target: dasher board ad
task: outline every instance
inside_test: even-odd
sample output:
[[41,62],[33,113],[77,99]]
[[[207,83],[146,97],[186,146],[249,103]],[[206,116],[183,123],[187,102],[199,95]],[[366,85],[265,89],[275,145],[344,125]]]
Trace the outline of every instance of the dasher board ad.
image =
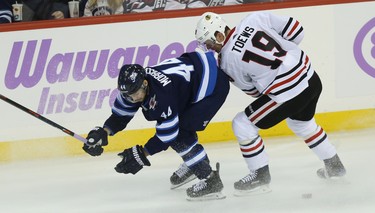
[[[135,63],[145,66],[152,66],[166,59],[178,56],[185,52],[194,51],[197,46],[194,35],[195,28],[198,16],[79,26],[4,32],[0,33],[1,56],[0,61],[0,88],[1,94],[70,129],[79,134],[86,134],[93,126],[102,125],[111,112],[111,106],[118,92],[116,88],[118,72],[123,64]],[[323,81],[323,90],[317,112],[330,112],[373,108],[375,104],[375,29],[374,14],[375,2],[355,3],[270,10],[274,13],[294,17],[301,23],[305,31],[305,37],[300,46],[308,54],[313,66]],[[0,102],[3,122],[0,123],[0,142],[18,140],[59,136],[63,134],[20,110],[4,102]],[[230,122],[235,115],[254,100],[232,86],[227,100],[212,122]],[[155,124],[145,120],[139,111],[126,129],[152,128]],[[221,15],[232,28],[250,12],[242,13],[228,13]]]

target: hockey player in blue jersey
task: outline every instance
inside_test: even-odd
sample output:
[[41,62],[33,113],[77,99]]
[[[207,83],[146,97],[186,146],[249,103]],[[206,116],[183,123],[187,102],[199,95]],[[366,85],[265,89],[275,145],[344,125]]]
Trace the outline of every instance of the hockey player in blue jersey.
[[118,80],[118,88],[120,92],[116,99],[112,108],[112,115],[107,119],[102,127],[96,127],[87,135],[88,145],[84,145],[83,149],[92,156],[99,156],[103,151],[102,147],[108,144],[107,135],[113,135],[123,130],[134,116],[138,109],[141,108],[144,116],[148,121],[157,121],[155,135],[148,140],[144,146],[139,145],[126,149],[118,155],[124,158],[115,168],[117,172],[126,174],[130,173],[135,174],[145,166],[152,165],[147,158],[148,155],[153,155],[171,147],[180,155],[184,162],[177,171],[173,173],[170,180],[173,189],[192,180],[191,177],[197,177],[201,181],[187,189],[187,200],[221,199],[226,197],[221,193],[223,185],[219,175],[219,163],[216,164],[216,171],[212,170],[208,157],[202,145],[198,143],[197,131],[203,131],[223,104],[229,91],[229,81],[227,75],[218,68],[216,60],[212,52],[206,53],[191,52],[165,61],[155,66],[145,68],[136,64],[124,65],[120,70]]

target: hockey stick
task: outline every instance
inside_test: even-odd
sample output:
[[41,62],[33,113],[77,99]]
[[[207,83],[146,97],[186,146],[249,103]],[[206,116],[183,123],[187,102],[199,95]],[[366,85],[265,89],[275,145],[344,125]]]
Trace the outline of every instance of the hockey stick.
[[29,109],[10,99],[0,94],[0,99],[14,106],[31,115],[48,124],[63,131],[65,133],[79,140],[84,143],[87,143],[87,140],[81,136],[62,126],[56,123],[37,113]]

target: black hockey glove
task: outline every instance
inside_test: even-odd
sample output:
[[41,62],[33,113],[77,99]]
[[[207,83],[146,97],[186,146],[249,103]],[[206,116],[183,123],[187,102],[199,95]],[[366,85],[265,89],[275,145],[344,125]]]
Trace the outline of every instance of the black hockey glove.
[[149,166],[151,165],[144,153],[143,147],[139,145],[124,150],[124,152],[117,154],[123,158],[121,162],[116,165],[115,169],[118,173],[122,173],[126,174],[130,173],[135,174],[145,166]]
[[87,144],[84,144],[83,149],[86,152],[92,156],[98,156],[102,154],[103,153],[103,149],[102,146],[104,146],[108,145],[108,135],[106,131],[101,127],[95,127],[95,128],[91,130],[86,138],[87,140]]

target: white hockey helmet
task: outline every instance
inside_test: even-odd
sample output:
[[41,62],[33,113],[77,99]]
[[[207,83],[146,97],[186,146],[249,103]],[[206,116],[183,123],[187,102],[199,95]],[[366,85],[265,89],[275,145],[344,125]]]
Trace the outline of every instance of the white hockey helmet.
[[200,18],[197,24],[195,32],[195,36],[198,42],[202,44],[203,44],[208,40],[210,40],[216,43],[220,43],[216,41],[215,34],[217,31],[221,33],[225,36],[225,29],[227,25],[223,19],[217,14],[212,12],[205,12]]

